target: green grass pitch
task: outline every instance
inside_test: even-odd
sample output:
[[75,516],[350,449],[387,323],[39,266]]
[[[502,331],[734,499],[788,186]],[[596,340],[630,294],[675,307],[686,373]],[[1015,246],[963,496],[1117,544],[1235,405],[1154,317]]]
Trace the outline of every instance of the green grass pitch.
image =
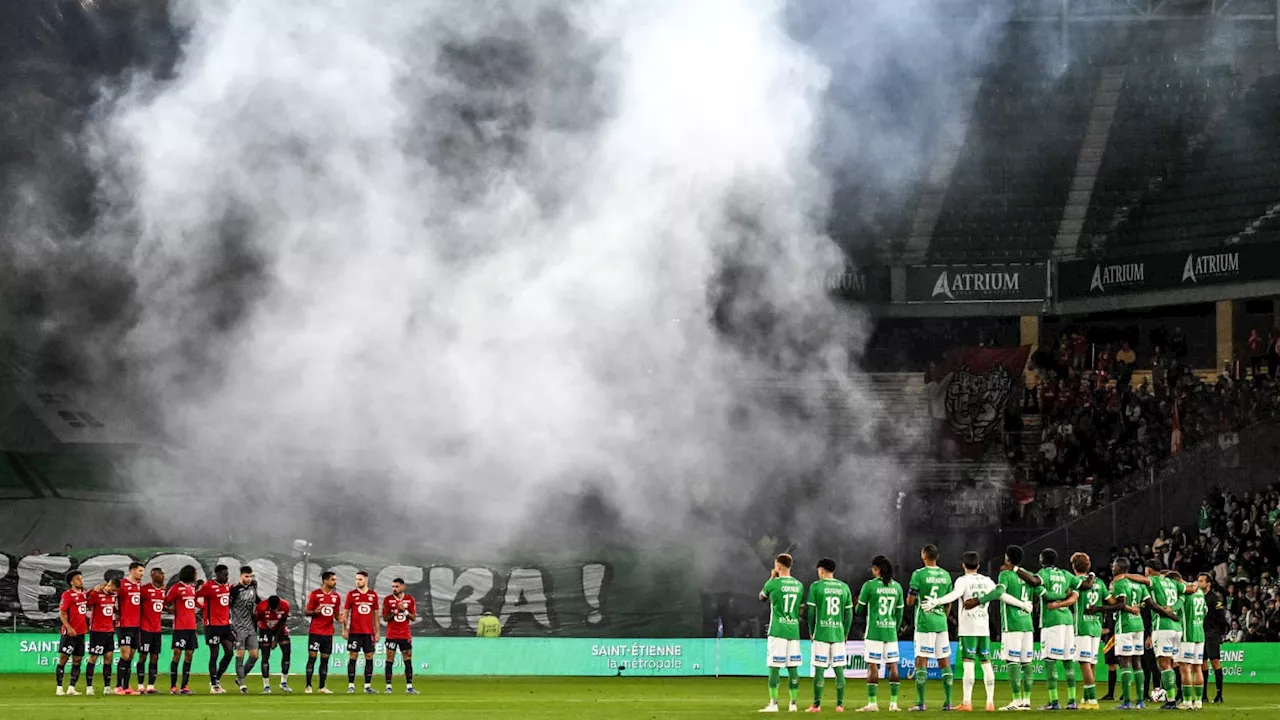
[[[613,678],[419,678],[420,697],[403,695],[401,679],[397,678],[395,695],[345,695],[345,677],[330,677],[335,696],[301,695],[302,677],[293,676],[294,694],[260,696],[261,682],[257,677],[250,680],[251,695],[210,696],[202,680],[193,680],[194,697],[151,696],[147,697],[55,697],[53,676],[0,676],[0,717],[26,720],[78,716],[95,720],[123,720],[177,718],[188,720],[242,716],[289,719],[332,713],[370,713],[377,718],[515,718],[522,720],[573,718],[752,718],[767,700],[767,684],[762,678],[684,679]],[[1208,705],[1195,716],[1210,718],[1280,718],[1280,686],[1227,685],[1225,705]],[[851,681],[847,701],[850,710],[866,702],[865,683]],[[930,682],[929,715],[940,715],[941,689],[939,682]],[[826,682],[823,715],[834,715],[834,681]],[[800,692],[801,710],[812,698],[808,679],[802,681]],[[1043,687],[1037,687],[1032,700],[1044,703]],[[975,688],[975,699],[985,698],[981,685]],[[786,685],[779,692],[785,714]],[[1113,703],[1104,703],[1101,714],[1112,712]],[[996,688],[1000,699],[1008,689],[1002,684]],[[1160,714],[1149,702],[1146,713]],[[881,697],[882,713],[887,709],[887,697]],[[914,696],[914,688],[904,684],[903,690]],[[1033,711],[1022,715],[1048,715]]]

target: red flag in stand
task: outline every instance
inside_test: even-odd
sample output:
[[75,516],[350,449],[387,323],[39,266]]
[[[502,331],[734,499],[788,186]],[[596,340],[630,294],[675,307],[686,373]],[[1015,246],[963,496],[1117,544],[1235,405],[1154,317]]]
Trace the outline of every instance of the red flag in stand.
[[1177,456],[1183,449],[1183,437],[1180,419],[1180,414],[1178,405],[1175,401],[1173,412],[1172,421],[1171,444],[1171,456]]

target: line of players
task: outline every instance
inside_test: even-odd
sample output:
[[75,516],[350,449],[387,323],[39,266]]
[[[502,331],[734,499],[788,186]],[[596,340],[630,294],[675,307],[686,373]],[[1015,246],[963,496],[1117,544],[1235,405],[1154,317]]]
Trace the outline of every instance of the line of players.
[[[209,650],[210,693],[223,694],[222,680],[234,657],[237,684],[241,693],[247,693],[246,679],[261,656],[262,693],[271,693],[271,651],[282,651],[278,690],[289,693],[291,639],[289,632],[290,604],[279,596],[260,597],[251,566],[241,566],[239,583],[231,585],[227,565],[216,566],[213,581],[197,581],[197,569],[190,565],[180,568],[177,582],[167,586],[164,569],[152,568],[149,583],[143,584],[144,564],[133,561],[125,574],[109,573],[104,583],[86,591],[80,571],[67,573],[68,590],[62,593],[59,610],[61,633],[56,671],[57,695],[77,695],[82,659],[86,657],[85,694],[94,695],[95,670],[101,665],[104,695],[154,695],[163,640],[163,614],[173,614],[169,694],[191,696],[190,675],[198,628],[202,625]],[[379,595],[368,586],[368,573],[357,572],[356,587],[343,598],[336,590],[336,574],[324,571],[320,587],[309,594],[303,615],[309,618],[308,653],[305,693],[312,693],[313,677],[319,660],[319,694],[332,694],[325,684],[337,622],[348,650],[348,693],[355,693],[357,658],[364,655],[364,692],[371,695],[374,655],[382,624],[386,624],[385,693],[392,693],[392,669],[398,651],[403,661],[407,694],[418,694],[413,685],[411,623],[417,619],[416,599],[406,593],[404,580],[393,579],[391,594],[382,599],[380,620],[374,612],[379,605]],[[112,665],[118,640],[119,653],[112,691]],[[131,682],[135,657],[137,687]]]
[[[802,607],[808,613],[815,697],[807,712],[821,712],[825,669],[832,668],[836,676],[837,712],[844,712],[846,642],[855,612],[868,614],[864,643],[868,703],[857,711],[876,712],[880,671],[887,671],[890,694],[889,711],[899,711],[899,637],[906,606],[915,609],[915,711],[926,710],[927,662],[937,660],[944,691],[944,710],[971,711],[977,664],[981,663],[988,711],[995,711],[995,674],[991,659],[989,602],[999,602],[1002,649],[1013,699],[1001,711],[1030,711],[1035,652],[1032,599],[1040,604],[1041,657],[1046,662],[1048,701],[1041,710],[1063,710],[1059,693],[1060,676],[1067,686],[1066,709],[1098,710],[1095,679],[1105,614],[1116,613],[1115,645],[1123,700],[1116,709],[1143,709],[1146,690],[1140,663],[1146,642],[1141,609],[1148,608],[1156,618],[1152,641],[1162,674],[1162,688],[1179,687],[1177,699],[1170,696],[1162,709],[1200,709],[1206,696],[1203,683],[1207,573],[1187,583],[1176,571],[1165,572],[1157,563],[1147,567],[1145,575],[1130,574],[1127,559],[1114,560],[1110,589],[1092,573],[1089,555],[1074,553],[1068,570],[1057,567],[1058,554],[1049,548],[1039,555],[1040,570],[1034,574],[1022,567],[1023,551],[1019,546],[1008,547],[997,582],[979,572],[980,556],[970,551],[962,555],[964,574],[955,580],[937,564],[938,548],[926,544],[920,553],[924,566],[913,573],[905,597],[887,557],[877,555],[872,562],[873,578],[862,585],[855,604],[848,585],[834,578],[835,562],[825,558],[817,564],[818,580],[805,592],[804,585],[790,576],[793,559],[787,554],[778,555],[770,578],[759,597],[772,606],[767,643],[770,702],[760,712],[776,712],[781,669],[787,669],[791,711],[797,711],[800,661],[799,624]],[[958,613],[959,646],[964,668],[962,704],[952,706],[953,671],[947,621],[951,603],[961,603]],[[1077,702],[1076,667],[1081,673],[1082,695]]]

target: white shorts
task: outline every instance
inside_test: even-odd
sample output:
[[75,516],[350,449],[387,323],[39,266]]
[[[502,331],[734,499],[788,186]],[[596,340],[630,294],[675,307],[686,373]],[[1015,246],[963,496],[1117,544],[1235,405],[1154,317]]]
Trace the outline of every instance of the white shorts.
[[1144,632],[1140,631],[1116,634],[1115,653],[1117,657],[1139,657],[1143,655],[1145,650],[1144,644],[1145,640]]
[[843,667],[847,665],[846,646],[844,642],[830,643],[814,641],[811,645],[811,666],[815,668],[826,668]]
[[1029,663],[1035,660],[1034,641],[1033,632],[1005,632],[1002,637],[1002,647],[1001,651],[1002,657],[1006,662],[1023,663]]
[[1162,657],[1173,658],[1178,657],[1181,635],[1180,631],[1170,630],[1155,630],[1152,634],[1152,638],[1153,650],[1156,657]]
[[951,654],[950,644],[948,632],[944,630],[940,632],[928,633],[916,632],[913,639],[916,658],[942,659],[949,658]]
[[800,641],[773,637],[768,637],[767,642],[767,666],[772,668],[799,667],[802,662]]
[[1100,646],[1100,638],[1089,636],[1076,636],[1075,642],[1077,658],[1078,662],[1085,664],[1097,664],[1098,660],[1098,653]]
[[1041,645],[1042,655],[1045,659],[1054,660],[1070,661],[1075,659],[1076,653],[1074,629],[1069,623],[1041,629]]
[[864,640],[864,659],[867,664],[884,665],[895,665],[900,661],[899,646],[898,641],[887,642],[872,640]]
[[1179,664],[1200,665],[1204,663],[1204,643],[1181,642],[1179,646],[1179,652],[1177,657]]

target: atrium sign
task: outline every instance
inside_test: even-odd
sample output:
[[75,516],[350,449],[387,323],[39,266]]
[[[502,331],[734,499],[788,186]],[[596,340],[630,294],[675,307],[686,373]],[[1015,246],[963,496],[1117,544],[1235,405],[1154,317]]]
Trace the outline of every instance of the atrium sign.
[[1059,300],[1093,298],[1132,293],[1171,291],[1188,288],[1274,280],[1280,280],[1280,249],[1273,243],[1257,243],[1189,252],[1151,254],[1114,259],[1094,259],[1059,263],[1057,267],[1057,295]]
[[1045,264],[1012,264],[1008,265],[947,265],[907,266],[906,271],[906,301],[910,303],[980,303],[1003,302],[1043,302],[1047,296],[1047,273]]

